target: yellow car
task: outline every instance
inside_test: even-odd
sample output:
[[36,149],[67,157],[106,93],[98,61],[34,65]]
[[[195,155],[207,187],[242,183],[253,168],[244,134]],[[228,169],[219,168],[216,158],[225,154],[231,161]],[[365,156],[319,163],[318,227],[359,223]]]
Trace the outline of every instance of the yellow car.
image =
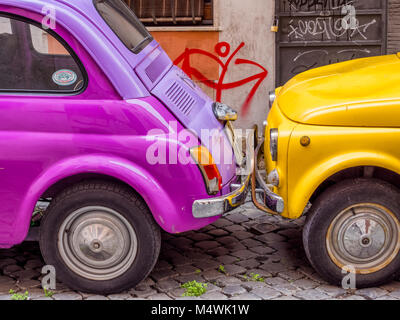
[[[270,94],[270,111],[265,129],[265,135],[264,152],[266,175],[257,169],[253,180],[253,198],[260,209],[292,219],[307,215],[303,235],[304,249],[310,262],[320,275],[331,283],[340,285],[349,270],[354,276],[357,288],[379,285],[400,276],[400,58],[400,54],[354,60],[310,70],[296,76],[286,84]],[[255,179],[263,190],[262,200],[255,195]]]

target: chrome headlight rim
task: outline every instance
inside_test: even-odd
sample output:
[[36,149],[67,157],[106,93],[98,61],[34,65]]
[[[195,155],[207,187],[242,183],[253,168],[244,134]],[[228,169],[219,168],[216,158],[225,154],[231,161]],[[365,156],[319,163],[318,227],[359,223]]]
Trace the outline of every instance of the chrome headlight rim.
[[270,152],[272,160],[273,161],[277,161],[278,151],[278,139],[279,133],[278,129],[270,129]]
[[274,89],[273,91],[270,91],[269,94],[269,108],[271,109],[276,98],[276,94]]

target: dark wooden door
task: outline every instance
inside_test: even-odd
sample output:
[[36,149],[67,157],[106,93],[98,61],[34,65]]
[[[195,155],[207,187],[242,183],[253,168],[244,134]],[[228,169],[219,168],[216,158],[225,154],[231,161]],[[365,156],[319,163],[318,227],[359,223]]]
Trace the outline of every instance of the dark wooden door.
[[387,0],[277,0],[276,7],[276,16],[279,22],[279,30],[277,34],[276,57],[276,66],[277,74],[276,79],[277,85],[281,85],[297,74],[316,67],[357,58],[386,54],[387,42]]

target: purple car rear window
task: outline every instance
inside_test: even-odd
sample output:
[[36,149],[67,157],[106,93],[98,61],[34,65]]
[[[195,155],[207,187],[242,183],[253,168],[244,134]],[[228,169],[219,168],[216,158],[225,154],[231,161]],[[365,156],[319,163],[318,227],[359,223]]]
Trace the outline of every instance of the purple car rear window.
[[152,37],[130,8],[121,0],[94,0],[94,4],[98,12],[118,37],[129,49],[135,53],[138,53],[150,43],[153,39]]

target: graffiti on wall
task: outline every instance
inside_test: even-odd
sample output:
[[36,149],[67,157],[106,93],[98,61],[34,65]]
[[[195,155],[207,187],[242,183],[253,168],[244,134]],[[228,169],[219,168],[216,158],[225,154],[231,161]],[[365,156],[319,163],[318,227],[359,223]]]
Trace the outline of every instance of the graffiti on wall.
[[370,50],[366,48],[362,49],[352,48],[347,49],[343,49],[335,51],[329,51],[326,49],[320,49],[299,51],[297,55],[293,60],[294,65],[290,71],[291,74],[296,75],[305,71],[321,66],[355,59],[360,58],[367,56],[371,54]]
[[291,10],[309,10],[313,8],[316,8],[324,10],[334,10],[341,7],[349,4],[354,3],[354,0],[287,0]]
[[[333,40],[344,37],[351,42],[357,42],[354,37],[359,36],[359,39],[368,40],[368,31],[371,26],[377,23],[375,17],[365,23],[361,23],[357,17],[354,5],[343,3],[341,10],[343,17],[337,18],[330,16],[327,17],[323,16],[314,18],[297,20],[295,24],[291,19],[288,26],[291,30],[288,35],[289,38],[297,40],[305,40],[309,37],[317,37],[322,36],[323,40]],[[370,55],[371,51],[367,48],[342,48],[334,51],[325,49],[307,50],[300,50],[297,55],[293,58],[294,66],[291,70],[291,74],[295,75],[304,71],[323,65],[330,64],[355,59],[361,57]],[[338,5],[339,1],[335,3],[331,5]]]
[[305,39],[307,35],[316,36],[322,35],[328,40],[339,38],[346,35],[351,39],[357,35],[361,36],[364,40],[368,40],[367,32],[370,26],[378,22],[374,19],[364,24],[360,24],[358,20],[352,20],[353,26],[352,26],[343,18],[335,20],[333,17],[318,17],[307,20],[300,20],[295,23],[291,19],[289,26],[290,30],[289,37],[293,37],[296,39]]
[[385,22],[386,17],[383,2],[379,2],[359,0],[280,0],[277,15],[283,14],[279,17],[280,23],[278,38],[281,45],[278,52],[278,59],[281,63],[277,68],[277,81],[280,86],[299,73],[318,67],[334,63],[381,54],[384,47],[384,30],[382,26]]
[[[238,88],[253,82],[254,83],[240,110],[241,114],[244,116],[248,113],[253,99],[262,82],[267,78],[268,72],[263,66],[256,62],[247,59],[237,58],[237,56],[241,49],[246,45],[243,41],[233,52],[230,45],[226,42],[220,42],[215,45],[214,52],[209,52],[205,50],[193,48],[186,48],[184,52],[174,61],[174,64],[181,65],[182,70],[193,80],[199,81],[208,87],[214,89],[216,92],[216,101],[221,102],[223,91]],[[219,78],[216,81],[208,79],[199,68],[194,67],[191,62],[192,58],[198,56],[206,57],[215,63],[217,63],[220,68]],[[233,72],[233,65],[250,65],[259,69],[259,72],[252,75],[236,81],[230,82],[225,82],[228,72]]]
[[289,37],[296,39],[306,40],[307,36],[321,36],[328,40],[339,38],[345,36],[351,40],[357,36],[360,36],[363,40],[368,40],[368,29],[373,25],[377,23],[376,19],[372,19],[364,23],[360,23],[360,22],[356,15],[356,8],[352,5],[346,5],[342,7],[341,13],[345,16],[340,18],[336,18],[332,16],[324,17],[322,12],[320,17],[305,19],[300,19],[296,21],[293,19],[289,21]]

